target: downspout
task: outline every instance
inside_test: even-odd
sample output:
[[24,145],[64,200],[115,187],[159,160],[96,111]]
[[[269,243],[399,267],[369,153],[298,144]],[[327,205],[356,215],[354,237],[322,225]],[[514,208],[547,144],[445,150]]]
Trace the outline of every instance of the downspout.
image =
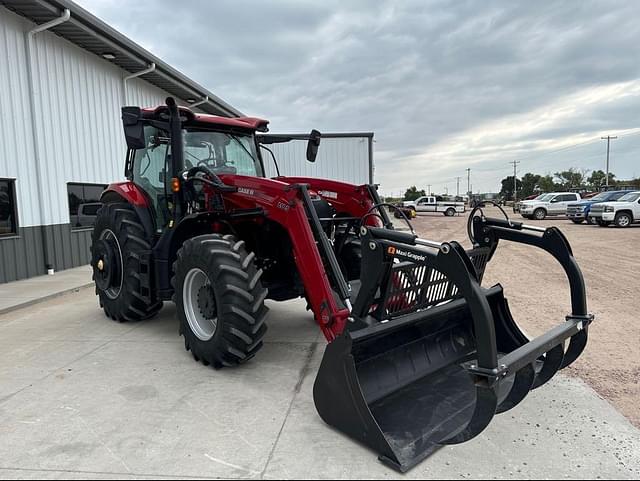
[[209,99],[209,97],[208,96],[204,96],[201,100],[189,105],[189,109],[197,107],[206,103],[208,103]]
[[52,257],[54,256],[49,251],[49,245],[45,223],[45,205],[43,183],[42,165],[39,144],[38,127],[36,119],[36,103],[35,98],[36,94],[35,83],[33,74],[32,51],[33,38],[36,34],[49,29],[70,20],[71,14],[70,9],[65,9],[60,17],[35,27],[27,32],[25,37],[26,47],[26,58],[30,108],[31,115],[32,139],[33,137],[36,178],[38,189],[38,194],[40,214],[40,225],[45,265],[48,274],[52,276],[55,272]]
[[127,106],[128,99],[127,92],[127,81],[155,71],[156,67],[156,63],[152,63],[145,69],[140,71],[124,77],[123,80],[123,106]]

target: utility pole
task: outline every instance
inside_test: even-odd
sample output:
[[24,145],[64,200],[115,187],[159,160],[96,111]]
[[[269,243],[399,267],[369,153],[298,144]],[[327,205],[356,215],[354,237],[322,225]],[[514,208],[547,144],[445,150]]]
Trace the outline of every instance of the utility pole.
[[606,168],[606,184],[605,184],[608,189],[609,185],[609,177],[610,145],[610,140],[614,140],[617,139],[617,136],[609,136],[605,137],[601,137],[602,140],[607,140],[607,147]]
[[521,162],[515,160],[508,163],[513,164],[514,170],[514,204],[517,200],[517,165]]
[[466,169],[467,173],[467,194],[470,198],[471,194],[470,175],[470,173],[471,169],[469,168]]
[[460,193],[459,190],[461,177],[456,177],[457,182],[457,186],[456,195],[458,198]]

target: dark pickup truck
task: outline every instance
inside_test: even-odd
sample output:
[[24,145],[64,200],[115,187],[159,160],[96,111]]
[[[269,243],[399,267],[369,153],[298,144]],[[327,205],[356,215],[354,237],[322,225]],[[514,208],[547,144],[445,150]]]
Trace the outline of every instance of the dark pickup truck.
[[604,202],[609,202],[616,201],[629,191],[609,191],[607,192],[602,192],[591,198],[580,201],[576,203],[569,204],[567,208],[567,218],[577,224],[581,223],[586,220],[588,224],[595,224],[595,222],[589,214],[592,205]]

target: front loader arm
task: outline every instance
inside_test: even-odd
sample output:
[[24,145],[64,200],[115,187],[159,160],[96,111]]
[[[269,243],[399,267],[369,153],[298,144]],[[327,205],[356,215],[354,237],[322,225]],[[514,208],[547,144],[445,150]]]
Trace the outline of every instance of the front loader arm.
[[[225,201],[229,208],[250,208],[261,207],[270,220],[282,226],[288,233],[292,246],[292,254],[305,290],[305,294],[318,324],[329,342],[333,341],[346,327],[350,315],[347,288],[330,243],[319,225],[319,220],[309,197],[308,186],[304,184],[289,184],[277,180],[235,175],[222,175],[221,179],[228,185],[237,186],[237,192],[225,194]],[[334,290],[344,302],[346,307],[339,306]],[[332,285],[327,269],[331,269],[331,277],[336,280],[336,287]]]

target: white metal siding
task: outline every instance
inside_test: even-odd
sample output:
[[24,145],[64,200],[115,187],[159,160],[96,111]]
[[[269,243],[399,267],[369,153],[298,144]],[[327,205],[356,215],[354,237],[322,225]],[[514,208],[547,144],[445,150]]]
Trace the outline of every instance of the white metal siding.
[[[43,185],[38,187],[36,180],[29,100],[25,38],[25,33],[35,25],[0,7],[0,56],[9,60],[0,64],[0,125],[2,136],[0,151],[0,177],[16,177],[17,181],[19,221],[21,227],[37,225],[65,224],[69,222],[67,191],[67,182],[97,183],[104,184],[123,179],[126,148],[119,114],[123,96],[123,77],[129,73],[49,32],[36,33],[33,41],[32,58],[39,147]],[[132,79],[127,82],[128,104],[152,107],[162,103],[169,94],[141,79]],[[43,196],[43,216],[39,215],[40,208],[38,194]]]
[[30,23],[0,7],[0,60],[0,121],[0,178],[16,178],[16,194],[19,207],[18,218],[20,226],[40,224],[38,201],[38,191],[35,179],[35,167],[26,63],[24,32]]
[[[267,145],[275,154],[281,174],[289,176],[302,176],[343,181],[359,185],[369,183],[369,139],[365,137],[342,137],[338,138],[322,138],[315,164],[306,160],[307,140],[295,140],[285,143]],[[262,148],[262,155],[264,160],[267,176],[272,177],[277,174],[270,154]]]

